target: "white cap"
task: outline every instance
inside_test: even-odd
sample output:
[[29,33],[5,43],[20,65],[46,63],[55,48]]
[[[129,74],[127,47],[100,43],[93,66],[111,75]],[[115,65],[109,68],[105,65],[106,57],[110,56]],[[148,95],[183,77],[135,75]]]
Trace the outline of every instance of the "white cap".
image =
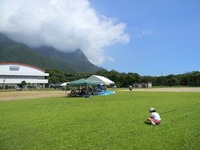
[[150,112],[155,111],[155,108],[150,108],[149,110]]

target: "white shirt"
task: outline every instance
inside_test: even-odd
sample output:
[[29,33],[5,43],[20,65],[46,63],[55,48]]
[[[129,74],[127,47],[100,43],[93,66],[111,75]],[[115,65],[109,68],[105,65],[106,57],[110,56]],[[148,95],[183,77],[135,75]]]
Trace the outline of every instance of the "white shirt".
[[156,112],[152,112],[151,115],[152,118],[156,120],[160,120],[159,121],[161,120],[160,115]]

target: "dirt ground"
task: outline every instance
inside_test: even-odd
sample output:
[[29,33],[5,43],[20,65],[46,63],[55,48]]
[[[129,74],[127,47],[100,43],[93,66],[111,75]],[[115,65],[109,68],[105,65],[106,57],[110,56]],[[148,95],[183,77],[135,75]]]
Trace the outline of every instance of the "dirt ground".
[[[60,91],[54,90],[56,91],[22,91],[4,92],[0,92],[0,101],[20,100],[36,99],[38,98],[55,97],[64,97],[66,96],[66,92],[64,91]],[[136,91],[156,92],[200,92],[200,88],[141,88],[139,89],[133,89],[133,92]],[[117,89],[117,91],[129,91],[128,87],[127,89]]]
[[62,97],[66,96],[66,95],[65,91],[58,91],[54,90],[56,91],[21,91],[5,92],[0,92],[0,101],[4,101],[17,100],[22,100],[35,99],[39,98],[54,97]]

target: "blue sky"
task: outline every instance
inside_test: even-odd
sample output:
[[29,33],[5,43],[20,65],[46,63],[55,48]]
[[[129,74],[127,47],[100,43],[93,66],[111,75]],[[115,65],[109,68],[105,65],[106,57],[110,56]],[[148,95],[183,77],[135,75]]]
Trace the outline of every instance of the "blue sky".
[[198,0],[126,0],[117,0],[113,1],[109,0],[90,0],[92,6],[98,14],[107,16],[105,17],[115,18],[124,23],[126,23],[126,27],[125,31],[129,36],[129,42],[125,43],[118,43],[111,46],[105,47],[105,54],[110,56],[115,60],[109,62],[107,61],[100,65],[108,70],[114,69],[119,72],[126,72],[124,73],[132,72],[137,73],[140,75],[147,75],[156,76],[174,74],[180,74],[195,71],[200,71],[200,1]]

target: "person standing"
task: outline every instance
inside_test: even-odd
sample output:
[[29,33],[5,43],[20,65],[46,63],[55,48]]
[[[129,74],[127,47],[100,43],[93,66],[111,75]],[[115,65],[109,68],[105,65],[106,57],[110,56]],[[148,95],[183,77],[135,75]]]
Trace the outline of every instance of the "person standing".
[[129,87],[130,92],[131,90],[131,93],[133,88],[131,84]]

